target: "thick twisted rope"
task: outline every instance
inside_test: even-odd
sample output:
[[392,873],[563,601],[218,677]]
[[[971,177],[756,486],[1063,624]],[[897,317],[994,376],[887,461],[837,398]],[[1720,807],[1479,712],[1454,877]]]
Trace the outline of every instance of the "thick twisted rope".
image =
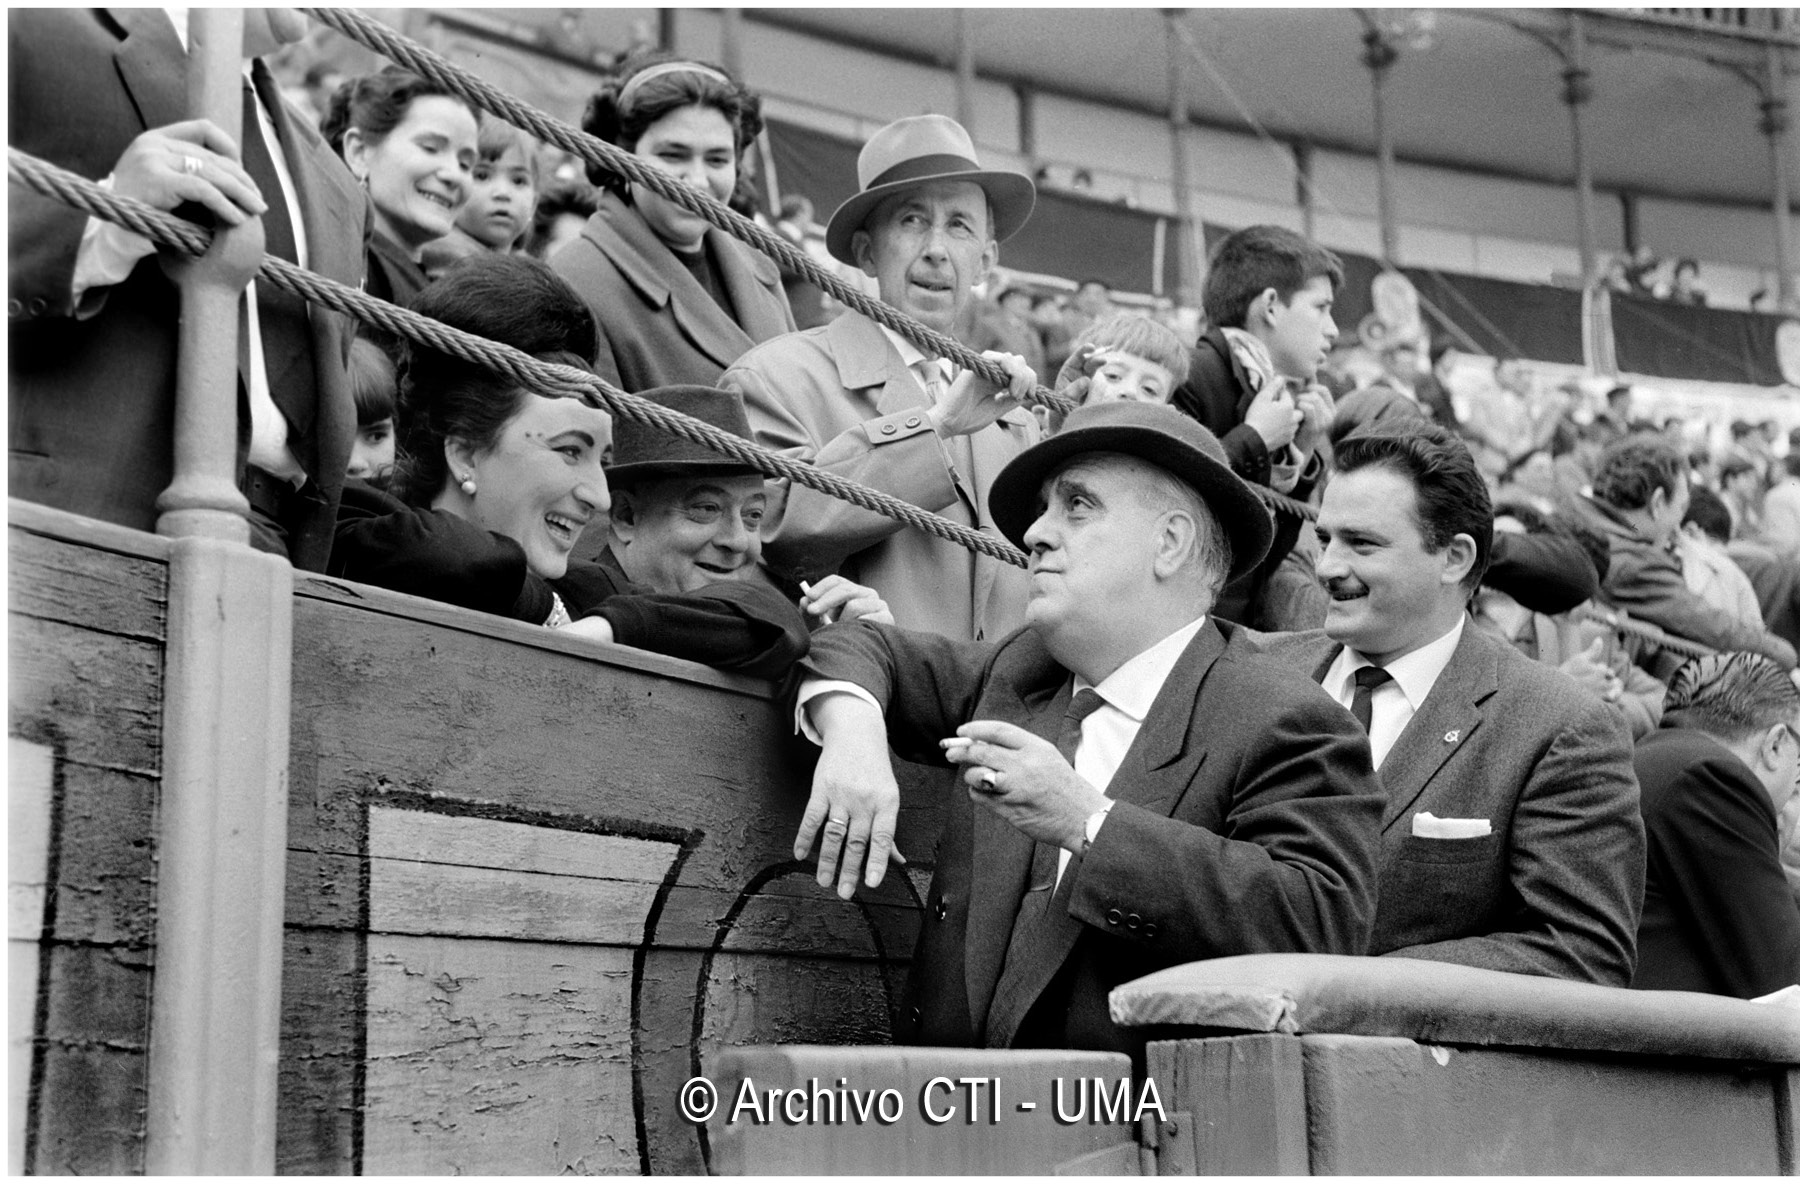
[[[974,530],[808,464],[777,455],[752,442],[619,389],[586,370],[542,362],[515,349],[454,328],[266,255],[257,274],[260,281],[432,348],[505,375],[533,389],[555,395],[575,395],[587,403],[731,456],[767,476],[784,478],[925,531],[973,551],[1021,567],[1028,566],[1024,554],[1000,538]],[[111,193],[85,178],[8,147],[9,180],[188,255],[203,255],[212,240],[211,232],[132,199]]]
[[[1025,556],[1002,540],[952,522],[864,486],[770,452],[746,440],[616,388],[586,370],[542,362],[515,349],[454,328],[266,255],[259,269],[259,278],[291,293],[432,348],[504,374],[533,389],[560,396],[569,396],[732,456],[768,476],[781,477],[924,530],[946,540],[1019,567],[1027,566]],[[193,257],[206,253],[212,232],[131,198],[115,194],[82,177],[8,147],[9,180]],[[1668,634],[1659,627],[1617,613],[1584,607],[1583,616],[1688,658],[1718,652],[1712,647]]]
[[[935,331],[850,285],[789,242],[623,149],[548,116],[357,10],[307,7],[301,10],[356,42],[433,81],[476,106],[590,163],[621,175],[701,217],[712,226],[739,239],[804,276],[845,305],[900,334],[931,356],[948,358],[997,385],[1008,385],[1009,371],[953,338]],[[1309,522],[1315,517],[1311,506],[1251,482],[1249,487],[1274,510]],[[1029,394],[1029,402],[1064,413],[1074,410],[1074,402],[1040,384]]]

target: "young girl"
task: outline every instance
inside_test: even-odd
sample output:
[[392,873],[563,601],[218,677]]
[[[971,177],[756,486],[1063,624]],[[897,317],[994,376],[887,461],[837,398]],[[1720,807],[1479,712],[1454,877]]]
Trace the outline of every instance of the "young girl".
[[485,252],[508,254],[520,250],[533,223],[539,185],[536,143],[525,133],[498,119],[486,117],[479,131],[477,161],[473,168],[470,194],[449,234],[427,245],[423,253],[423,269],[434,279],[459,259]]
[[511,252],[519,247],[533,220],[539,184],[536,143],[525,133],[498,119],[486,118],[479,133],[478,162],[474,170],[471,196],[457,219],[457,230],[471,237],[493,252]]
[[385,489],[395,465],[397,379],[395,365],[382,348],[366,338],[360,337],[353,341],[351,349],[350,377],[358,421],[358,429],[347,471],[347,477],[363,480]]

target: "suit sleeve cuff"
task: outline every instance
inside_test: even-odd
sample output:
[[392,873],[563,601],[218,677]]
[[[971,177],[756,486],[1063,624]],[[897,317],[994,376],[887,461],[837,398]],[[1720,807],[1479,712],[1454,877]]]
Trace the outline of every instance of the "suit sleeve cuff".
[[[124,282],[140,260],[155,252],[155,245],[147,238],[107,221],[91,216],[84,227],[73,272],[71,301],[77,317],[92,316],[102,304],[98,291]],[[109,177],[100,184],[110,192],[113,178]],[[83,299],[92,291],[98,299]]]

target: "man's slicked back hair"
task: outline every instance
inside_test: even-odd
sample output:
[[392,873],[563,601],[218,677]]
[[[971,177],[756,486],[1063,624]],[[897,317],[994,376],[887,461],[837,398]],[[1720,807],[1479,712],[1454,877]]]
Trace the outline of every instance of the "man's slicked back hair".
[[1735,744],[1779,724],[1795,724],[1799,717],[1799,689],[1780,664],[1754,653],[1738,651],[1693,658],[1675,673],[1666,692],[1663,725],[1694,728]]
[[1480,584],[1491,554],[1494,516],[1491,497],[1467,447],[1456,435],[1434,422],[1389,421],[1384,426],[1355,432],[1343,438],[1334,449],[1334,469],[1341,474],[1372,467],[1388,468],[1411,482],[1415,491],[1415,515],[1425,547],[1432,552],[1448,545],[1459,534],[1467,534],[1475,541],[1477,557],[1462,584],[1471,591]]

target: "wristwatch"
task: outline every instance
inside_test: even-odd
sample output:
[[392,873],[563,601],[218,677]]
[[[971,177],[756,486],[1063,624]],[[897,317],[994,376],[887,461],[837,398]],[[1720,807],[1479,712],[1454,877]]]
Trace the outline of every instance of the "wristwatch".
[[1089,850],[1112,807],[1108,805],[1089,816],[1084,825],[1083,839],[1078,855],[1083,858]]

